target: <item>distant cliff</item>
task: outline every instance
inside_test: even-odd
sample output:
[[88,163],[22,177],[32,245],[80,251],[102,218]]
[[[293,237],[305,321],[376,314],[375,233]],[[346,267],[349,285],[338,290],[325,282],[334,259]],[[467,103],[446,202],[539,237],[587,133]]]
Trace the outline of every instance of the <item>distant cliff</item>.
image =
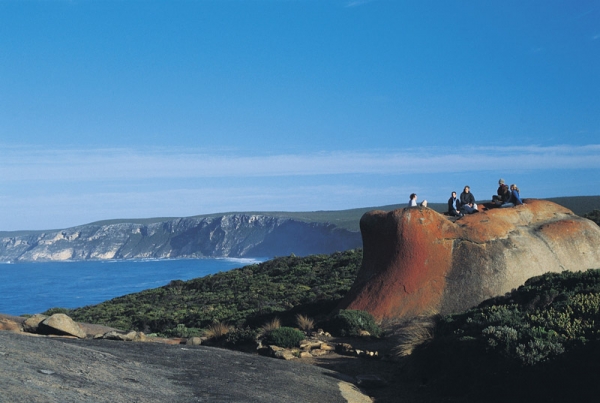
[[0,234],[0,261],[47,261],[164,258],[234,257],[268,257],[289,255],[293,253],[300,256],[347,250],[362,246],[360,233],[340,228],[328,223],[310,223],[283,217],[241,213],[209,217],[198,217],[180,218],[145,224],[133,222],[94,223],[61,230],[11,233]]

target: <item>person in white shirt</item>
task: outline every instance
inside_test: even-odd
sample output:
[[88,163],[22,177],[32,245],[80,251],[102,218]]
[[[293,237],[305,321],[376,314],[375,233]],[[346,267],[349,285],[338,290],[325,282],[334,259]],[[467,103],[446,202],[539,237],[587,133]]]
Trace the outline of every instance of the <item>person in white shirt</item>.
[[417,195],[414,193],[412,193],[409,198],[408,207],[416,207],[417,205]]
[[[417,201],[417,195],[414,193],[412,193],[409,198],[408,207],[416,207],[418,206]],[[426,201],[428,200],[423,200],[425,201],[421,202],[420,206],[425,207],[427,207],[428,202]]]

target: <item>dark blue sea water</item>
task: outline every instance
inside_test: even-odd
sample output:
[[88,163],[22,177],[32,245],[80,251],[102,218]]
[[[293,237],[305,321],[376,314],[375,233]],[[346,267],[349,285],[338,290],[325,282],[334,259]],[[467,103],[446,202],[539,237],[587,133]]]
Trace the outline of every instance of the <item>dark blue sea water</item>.
[[54,307],[73,308],[99,303],[120,296],[166,285],[172,280],[187,280],[225,271],[263,261],[259,259],[179,259],[175,260],[100,261],[59,262],[0,264],[0,313],[15,315],[40,313]]

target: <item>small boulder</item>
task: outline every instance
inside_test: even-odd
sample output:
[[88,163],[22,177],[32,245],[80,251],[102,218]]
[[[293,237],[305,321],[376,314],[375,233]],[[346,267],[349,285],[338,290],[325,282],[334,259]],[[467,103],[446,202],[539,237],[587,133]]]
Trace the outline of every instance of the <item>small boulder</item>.
[[267,348],[267,355],[271,357],[279,358],[283,358],[282,355],[285,350],[284,348],[274,345],[269,345]]
[[131,331],[127,333],[120,332],[115,330],[113,330],[106,333],[102,336],[103,339],[123,341],[145,341],[147,336],[142,332]]
[[274,353],[274,357],[286,360],[292,360],[297,358],[290,350],[282,349],[283,350],[279,350]]
[[79,325],[86,334],[88,338],[92,338],[96,339],[101,338],[106,333],[111,330],[117,330],[114,328],[102,325],[95,324],[91,324],[78,322]]
[[24,332],[33,333],[37,333],[39,324],[49,317],[48,316],[40,314],[36,314],[26,319],[23,323],[23,330]]
[[192,337],[188,339],[187,339],[185,344],[188,345],[201,345],[202,343],[202,341],[200,337]]
[[353,346],[347,343],[340,343],[336,344],[335,349],[336,353],[343,355],[353,356],[356,355],[356,351],[353,347]]
[[124,335],[124,341],[145,341],[146,337],[144,333],[135,331],[130,331]]
[[311,354],[316,357],[324,355],[328,353],[329,352],[322,349],[318,348],[320,349],[315,349],[311,350]]
[[327,343],[322,343],[320,348],[321,350],[330,351],[334,351],[335,349],[335,347]]
[[64,313],[56,313],[41,322],[38,327],[38,333],[52,335],[61,335],[72,336],[80,338],[85,338],[86,334],[77,323]]

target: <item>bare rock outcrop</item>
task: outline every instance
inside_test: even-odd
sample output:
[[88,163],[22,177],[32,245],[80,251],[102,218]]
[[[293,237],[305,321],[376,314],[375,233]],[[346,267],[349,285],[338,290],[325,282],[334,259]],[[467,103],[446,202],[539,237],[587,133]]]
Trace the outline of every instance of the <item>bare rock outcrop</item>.
[[40,323],[47,319],[49,317],[48,316],[41,314],[36,314],[26,319],[23,323],[23,330],[24,332],[33,333],[37,333]]
[[73,336],[79,338],[85,338],[87,335],[85,331],[81,328],[79,324],[74,321],[67,315],[60,313],[56,313],[40,322],[37,328],[37,332],[43,334],[49,334]]
[[569,210],[554,203],[540,200],[526,200],[526,204],[512,208],[492,209],[466,216],[455,222],[426,207],[406,208],[389,212],[373,211],[365,214],[360,221],[363,243],[363,262],[354,285],[339,307],[345,309],[367,310],[377,319],[407,318],[438,312],[444,314],[458,312],[475,306],[486,299],[503,294],[521,285],[529,278],[548,272],[577,271],[600,267],[600,227],[591,221],[577,216]]
[[101,338],[110,340],[127,341],[147,341],[145,334],[142,332],[133,331],[127,332],[123,332],[116,330],[112,330],[101,336],[97,336],[97,338]]

